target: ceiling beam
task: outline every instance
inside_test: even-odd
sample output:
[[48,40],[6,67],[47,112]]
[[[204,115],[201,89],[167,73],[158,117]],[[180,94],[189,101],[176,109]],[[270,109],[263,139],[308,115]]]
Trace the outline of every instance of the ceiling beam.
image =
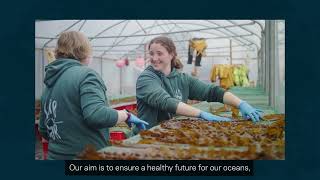
[[47,45],[48,44],[54,40],[54,39],[58,39],[58,36],[62,33],[69,30],[70,29],[80,22],[82,21],[80,20],[77,21],[70,26],[65,29],[56,35],[55,38],[50,38],[49,41],[48,41],[44,44],[42,48],[45,48]]

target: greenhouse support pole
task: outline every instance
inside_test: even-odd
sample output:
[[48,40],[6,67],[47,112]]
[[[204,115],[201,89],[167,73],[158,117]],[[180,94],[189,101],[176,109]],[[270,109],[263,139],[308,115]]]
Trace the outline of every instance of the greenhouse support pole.
[[122,68],[120,68],[120,95],[122,95]]
[[276,32],[275,25],[276,21],[274,20],[272,20],[271,23],[271,28],[270,26],[271,34],[271,38],[270,47],[271,51],[270,64],[270,79],[271,83],[270,88],[270,98],[269,96],[270,101],[270,105],[274,108],[275,108],[275,97],[276,75],[275,71],[276,65]]
[[280,64],[279,51],[280,46],[279,41],[279,37],[278,35],[279,31],[278,26],[278,22],[276,19],[274,27],[275,36],[275,60],[274,67],[275,71],[274,75],[275,77],[274,86],[273,91],[274,89],[274,106],[276,110],[276,113],[279,113],[280,105],[280,97],[281,99],[280,92],[280,74],[279,69],[280,71],[279,64]]
[[263,45],[261,56],[262,60],[262,85],[264,92],[266,92],[266,45],[265,32],[264,30],[263,37],[263,41],[262,45]]
[[232,40],[230,39],[229,43],[230,41],[230,63],[232,66],[232,58],[233,60],[232,55]]
[[268,84],[269,80],[269,68],[268,63],[269,65],[269,59],[270,49],[268,47],[269,39],[268,41],[269,35],[267,32],[270,32],[267,30],[267,26],[266,24],[265,40],[265,48],[264,59],[265,57],[264,65],[265,71],[264,76],[265,74],[264,83],[265,91],[268,95],[269,93],[269,88]]
[[262,31],[261,36],[262,37],[261,40],[260,57],[260,69],[258,73],[259,73],[260,77],[260,81],[259,86],[264,90],[265,90],[264,87],[264,68],[263,64],[264,62],[264,49],[265,51],[264,42],[265,42],[264,39],[264,34]]
[[275,87],[275,47],[276,49],[275,42],[275,21],[273,20],[267,20],[266,23],[266,56],[267,64],[266,62],[267,72],[266,76],[267,78],[266,84],[267,88],[268,100],[268,105],[274,108],[275,106],[275,95],[274,91]]
[[102,63],[103,59],[101,56],[100,66],[101,64],[100,70],[100,74],[103,80],[103,61]]
[[211,66],[211,71],[214,65],[214,57],[212,57]]
[[42,60],[41,63],[42,61],[41,68],[42,72],[41,75],[41,95],[44,90],[44,82],[43,84],[45,73],[45,65],[44,54],[44,50],[42,47],[42,53],[41,51],[42,56]]
[[282,45],[282,41],[284,41],[285,32],[281,30],[283,29],[281,28],[285,28],[283,23],[282,22],[281,24],[282,20],[276,20],[275,25],[275,76],[275,86],[274,90],[275,98],[275,107],[276,113],[284,113],[285,111],[285,84],[284,73],[285,53],[284,55],[285,47],[283,43]]
[[147,48],[147,43],[145,43],[144,48],[144,69],[147,65],[147,60],[146,62],[147,54],[147,50],[148,46]]
[[269,72],[270,64],[270,53],[271,55],[270,42],[271,37],[270,34],[270,20],[266,20],[265,29],[265,50],[266,48],[265,55],[265,65],[266,73],[265,84],[266,92],[268,96],[268,104],[270,107],[270,70]]

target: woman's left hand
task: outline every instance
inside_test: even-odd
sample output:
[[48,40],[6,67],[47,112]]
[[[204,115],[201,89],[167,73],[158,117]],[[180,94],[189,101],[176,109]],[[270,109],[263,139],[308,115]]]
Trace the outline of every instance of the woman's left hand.
[[219,121],[217,122],[222,121],[231,121],[231,119],[226,117],[217,116],[207,112],[202,111],[199,116],[201,118],[211,122],[214,121]]

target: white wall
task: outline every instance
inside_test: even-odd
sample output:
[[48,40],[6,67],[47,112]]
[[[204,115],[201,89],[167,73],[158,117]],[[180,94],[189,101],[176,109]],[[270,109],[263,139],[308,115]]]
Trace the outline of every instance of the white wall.
[[[102,59],[98,57],[95,57],[89,67],[96,71],[100,75],[104,81],[106,85],[107,89],[107,94],[110,98],[111,95],[113,98],[125,96],[131,96],[136,94],[136,81],[141,71],[134,66],[134,61],[130,61],[129,66],[124,67],[121,69],[115,66],[115,61],[107,59]],[[43,79],[44,67],[47,63],[46,57],[43,57],[42,50],[36,48],[35,55],[36,59],[35,68],[35,96],[38,100],[41,96],[42,91],[45,86],[43,83]],[[209,75],[213,64],[230,64],[230,60],[228,60],[224,57],[204,57],[201,62],[201,66],[199,70],[199,79],[200,79],[209,83],[210,81]],[[248,66],[250,70],[249,75],[250,80],[257,81],[257,59],[250,59],[251,57],[255,58],[254,54],[249,54]],[[184,65],[183,71],[189,74],[191,73],[193,67],[193,63],[192,65],[187,64],[187,58],[181,58],[182,62]],[[238,54],[234,54],[234,58],[245,58],[246,54],[242,52],[242,56],[239,52]],[[233,64],[245,64],[245,60],[233,60]],[[120,87],[120,81],[123,84]],[[120,94],[120,88],[122,89]]]
[[138,75],[134,69],[134,61],[130,61],[130,62],[129,66],[123,68],[122,81],[123,85],[122,86],[123,90],[123,94],[130,95],[135,95],[136,93],[136,83],[138,76]]
[[42,92],[45,87],[44,82],[43,84],[44,77],[45,67],[48,63],[47,57],[44,55],[44,51],[41,49],[36,49],[35,52],[35,99],[38,100],[41,98]]
[[107,60],[103,60],[102,63],[102,77],[106,85],[107,89],[107,94],[111,96],[116,96],[120,95],[120,69],[115,66],[115,62],[113,61]]
[[89,63],[89,67],[93,69],[101,76],[102,75],[101,72],[101,59],[99,58],[93,58],[92,62],[91,63],[90,65]]
[[[126,66],[122,68],[118,68],[115,64],[116,62],[112,60],[98,58],[94,58],[92,63],[90,67],[99,73],[104,81],[106,85],[107,89],[107,95],[110,96],[114,97],[129,96],[135,95],[136,83],[137,78],[138,76],[137,71],[134,70],[134,61],[130,61],[128,66]],[[102,63],[102,68],[101,65],[101,61]]]
[[[107,95],[115,97],[124,96],[128,96],[135,95],[135,90],[136,80],[140,72],[133,69],[134,61],[130,61],[130,65],[125,67],[121,69],[115,66],[115,61],[105,59],[101,60],[101,58],[93,58],[93,60],[89,67],[96,71],[100,75],[104,81],[106,85],[107,89]],[[39,49],[35,49],[35,99],[40,99],[43,90],[45,86],[43,82],[44,76],[44,69],[47,64],[47,60],[45,56],[43,56],[43,50]],[[122,94],[120,94],[120,73],[122,70]]]

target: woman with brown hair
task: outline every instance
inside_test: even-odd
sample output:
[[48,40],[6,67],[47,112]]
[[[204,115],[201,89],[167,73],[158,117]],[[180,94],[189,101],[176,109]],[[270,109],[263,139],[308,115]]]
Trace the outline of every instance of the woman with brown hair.
[[148,128],[158,125],[161,121],[171,119],[175,114],[193,117],[198,117],[210,121],[229,121],[230,119],[218,116],[205,112],[186,104],[188,99],[212,102],[218,102],[238,107],[245,118],[251,118],[252,121],[259,121],[261,115],[261,111],[254,108],[246,102],[241,100],[230,92],[225,92],[225,90],[217,86],[211,84],[207,84],[184,73],[177,72],[177,69],[179,64],[176,60],[177,53],[176,48],[172,40],[165,36],[160,36],[151,40],[148,47],[150,55],[150,61],[151,65],[144,70],[138,78],[136,86],[138,118],[139,117],[146,120],[149,124]]
[[44,82],[46,86],[41,98],[41,109],[39,130],[42,136],[49,142],[48,155],[48,159],[74,159],[76,155],[82,151],[86,145],[93,145],[96,149],[100,149],[108,145],[108,128],[125,121],[130,127],[132,123],[142,130],[148,123],[125,111],[118,111],[108,107],[108,103],[105,84],[100,76],[93,70],[87,67],[91,60],[91,46],[89,40],[84,34],[74,31],[61,33],[55,51],[56,60],[46,66],[45,71],[46,72]]

